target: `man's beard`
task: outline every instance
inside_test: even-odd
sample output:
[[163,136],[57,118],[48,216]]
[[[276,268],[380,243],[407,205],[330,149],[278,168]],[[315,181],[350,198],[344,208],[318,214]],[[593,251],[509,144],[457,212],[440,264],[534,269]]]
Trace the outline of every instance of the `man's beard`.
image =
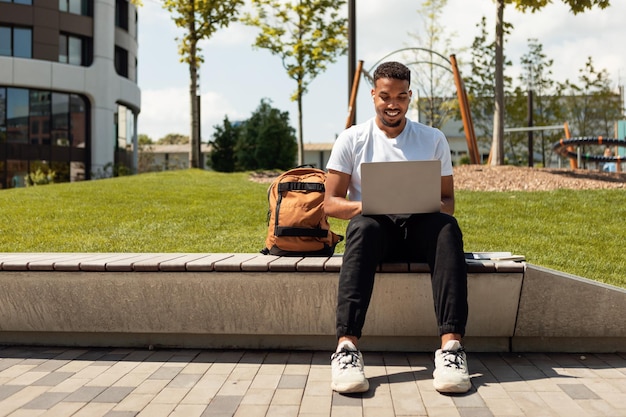
[[381,120],[383,124],[384,125],[391,128],[395,128],[400,126],[403,120],[403,118],[402,118],[396,122],[392,123],[389,122],[384,119],[386,118],[381,118]]

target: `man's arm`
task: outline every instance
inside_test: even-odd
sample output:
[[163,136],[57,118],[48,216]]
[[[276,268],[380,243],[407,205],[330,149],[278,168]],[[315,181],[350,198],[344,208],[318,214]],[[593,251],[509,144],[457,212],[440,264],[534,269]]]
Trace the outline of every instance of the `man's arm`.
[[329,216],[340,219],[349,219],[361,213],[362,206],[360,201],[351,201],[346,198],[348,189],[352,175],[333,170],[329,170],[325,184],[324,212]]
[[446,213],[450,215],[454,215],[455,205],[454,188],[453,175],[447,176],[441,176],[441,212]]

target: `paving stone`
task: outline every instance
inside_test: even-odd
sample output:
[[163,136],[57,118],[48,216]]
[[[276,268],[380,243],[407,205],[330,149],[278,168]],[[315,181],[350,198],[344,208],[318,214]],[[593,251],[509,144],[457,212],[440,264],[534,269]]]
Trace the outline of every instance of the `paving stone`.
[[48,360],[34,368],[33,369],[34,372],[52,372],[57,370],[68,363],[69,363],[69,360]]
[[168,385],[168,387],[173,388],[192,388],[202,376],[201,374],[180,374],[176,375]]
[[90,402],[108,388],[106,387],[89,386],[85,386],[80,388],[66,397],[64,401],[71,402]]
[[0,359],[0,372],[18,364],[24,360],[23,358],[2,358],[4,359]]
[[228,415],[232,415],[236,412],[237,408],[241,402],[242,397],[238,396],[223,396],[217,395],[211,402],[207,407],[202,416],[205,417],[211,416],[212,417],[217,416]]
[[118,411],[112,410],[105,414],[104,417],[135,417],[138,413],[139,412],[131,411]]
[[0,386],[0,401],[1,401],[11,396],[24,388],[23,386],[9,385],[2,385],[4,386]]
[[75,374],[71,372],[52,372],[37,380],[31,385],[40,386],[56,386],[63,382]]
[[432,353],[367,352],[366,373],[370,381],[370,390],[364,394],[341,395],[330,391],[330,365],[328,352],[307,352],[175,349],[158,351],[123,349],[0,348],[0,412],[0,416],[22,417],[89,416],[124,417],[128,416],[155,417],[246,416],[342,417],[485,416],[626,416],[626,362],[624,355],[612,354],[585,355],[550,353],[517,354],[481,353],[469,355],[473,386],[469,393],[460,395],[441,395],[432,386]]
[[150,375],[149,379],[160,379],[171,380],[177,376],[184,367],[174,366],[176,367],[161,367],[151,375]]
[[459,415],[462,417],[494,417],[494,414],[488,408],[484,408],[480,407],[478,408],[466,408],[458,409]]
[[279,382],[278,389],[303,389],[306,385],[307,379],[307,375],[283,375]]
[[103,391],[96,397],[94,398],[93,402],[112,403],[119,403],[136,388],[132,387],[109,387]]
[[571,398],[575,400],[592,399],[599,399],[600,397],[583,384],[558,384],[559,387]]
[[279,389],[276,390],[271,402],[271,405],[300,405],[303,393],[303,389]]
[[361,407],[362,405],[362,394],[341,394],[334,392],[332,398],[332,407],[338,406]]
[[67,397],[67,393],[55,393],[45,392],[23,406],[24,409],[42,409],[46,410],[52,407],[58,403],[62,401]]

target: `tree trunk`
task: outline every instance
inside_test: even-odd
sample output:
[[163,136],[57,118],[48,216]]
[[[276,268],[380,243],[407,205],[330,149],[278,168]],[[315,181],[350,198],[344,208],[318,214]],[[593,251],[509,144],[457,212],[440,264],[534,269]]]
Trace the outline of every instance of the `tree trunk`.
[[195,20],[195,10],[192,2],[189,19],[189,36],[190,40],[189,63],[190,82],[189,93],[191,118],[190,135],[190,155],[189,166],[192,168],[202,168],[201,164],[200,151],[199,124],[199,114],[197,92],[198,69],[196,56],[197,48]]
[[505,109],[504,102],[504,66],[503,47],[504,37],[503,16],[505,4],[503,0],[497,0],[496,31],[495,64],[495,104],[493,126],[493,132],[491,152],[491,165],[504,165],[504,113]]
[[[298,103],[298,165],[304,165],[304,156],[303,135],[303,127],[302,104],[302,94],[299,88],[297,103]],[[322,167],[319,168],[322,169]]]

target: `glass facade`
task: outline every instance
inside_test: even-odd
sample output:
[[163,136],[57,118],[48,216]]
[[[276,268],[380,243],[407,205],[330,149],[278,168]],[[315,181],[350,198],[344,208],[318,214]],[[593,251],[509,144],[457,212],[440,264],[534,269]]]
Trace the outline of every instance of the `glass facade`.
[[91,39],[85,38],[62,33],[59,36],[59,62],[80,66],[89,66],[92,60],[91,45]]
[[0,26],[0,56],[11,56],[13,48],[12,47],[12,28],[7,26]]
[[91,7],[91,0],[59,0],[59,10],[65,12],[87,16],[92,16]]
[[129,26],[129,22],[128,18],[129,14],[129,4],[128,0],[116,0],[115,9],[115,22],[116,26],[125,30],[128,30]]
[[83,180],[88,178],[89,159],[87,130],[89,117],[89,108],[87,99],[80,95],[24,88],[0,87],[0,188],[17,187],[46,182],[63,182]]
[[[136,34],[137,11],[128,0],[108,0],[96,11],[93,0],[57,0],[50,1],[16,0],[0,0],[0,57],[16,58],[3,61],[18,63],[23,57],[31,60],[15,85],[10,81],[0,81],[0,188],[27,186],[35,183],[71,181],[98,178],[101,171],[110,176],[133,172],[136,157],[133,144],[136,116],[130,109],[139,109],[139,88],[120,79],[106,68],[93,65],[95,47],[101,44],[95,40],[94,21],[100,23],[103,18],[115,18],[115,25],[98,32],[102,39],[101,45],[111,49],[115,45],[114,51],[102,51],[106,60],[113,58],[112,64],[118,75],[136,81],[137,43],[131,37]],[[96,85],[76,85],[75,94],[64,92],[66,76],[79,73],[101,81]],[[62,76],[52,78],[53,82],[42,84],[40,79],[50,68]],[[125,107],[118,102],[122,96],[108,90],[116,91],[122,86],[132,91],[123,94]],[[92,143],[96,139],[110,144],[96,147]],[[4,3],[28,4],[28,7],[9,5]],[[91,114],[96,106],[100,111]],[[69,65],[83,67],[71,69]],[[110,166],[115,170],[109,174]]]
[[135,132],[135,116],[131,109],[119,103],[118,108],[115,118],[115,130],[116,132],[114,164],[117,171],[113,175],[122,175],[131,173],[133,164],[132,158],[134,149],[133,140]]
[[12,3],[26,5],[32,5],[32,0],[0,0],[0,1],[8,3]]
[[32,29],[30,28],[11,26],[4,26],[0,26],[0,55],[5,56],[10,56],[24,58],[32,58]]
[[128,51],[120,47],[115,46],[114,57],[114,61],[116,72],[121,76],[128,78],[129,74],[128,59]]

